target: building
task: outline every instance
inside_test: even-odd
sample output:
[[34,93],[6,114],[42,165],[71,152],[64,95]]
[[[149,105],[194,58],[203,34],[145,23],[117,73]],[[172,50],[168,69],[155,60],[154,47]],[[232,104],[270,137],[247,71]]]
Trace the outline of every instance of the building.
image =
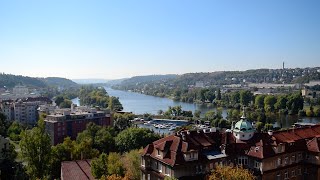
[[32,98],[27,98],[19,99],[15,101],[11,100],[4,100],[0,102],[0,112],[2,112],[6,117],[8,121],[17,121],[23,124],[36,124],[36,123],[38,119],[38,112],[37,110],[40,105],[45,105],[50,104],[53,102],[51,100],[45,97],[38,97],[34,98],[30,97]]
[[6,117],[7,121],[13,121],[14,119],[14,108],[13,101],[2,101],[0,104],[0,112],[4,114]]
[[71,137],[72,139],[76,139],[77,135],[81,132],[86,129],[86,125],[91,122],[95,123],[101,126],[112,126],[112,120],[111,116],[110,111],[100,111],[94,108],[85,107],[81,106],[70,109],[58,109],[52,114],[46,116],[45,122],[46,126],[46,130],[49,134],[51,138],[51,142],[54,146],[59,143],[62,143],[65,137]]
[[0,94],[0,100],[13,100],[25,98],[30,97],[35,98],[40,96],[40,94],[39,93],[35,91],[30,93],[28,88],[26,86],[22,86],[18,85],[19,86],[15,86],[12,90],[12,92],[11,92],[8,90]]
[[29,90],[26,86],[22,86],[18,85],[14,87],[13,90],[13,94],[20,95],[28,95],[29,94]]
[[65,161],[61,163],[61,180],[70,180],[74,179],[79,180],[92,180],[96,179],[92,176],[91,171],[91,161],[89,160],[78,160],[76,161]]
[[309,126],[282,131],[272,132],[273,131],[259,133],[255,131],[251,123],[247,121],[244,116],[235,125],[231,131],[220,132],[209,129],[205,130],[189,131],[184,130],[156,141],[144,148],[142,155],[141,163],[142,179],[149,179],[153,180],[164,179],[166,175],[180,179],[205,179],[206,175],[217,165],[240,165],[252,171],[257,178],[265,180],[274,179],[308,179],[313,180],[320,179],[320,125]]

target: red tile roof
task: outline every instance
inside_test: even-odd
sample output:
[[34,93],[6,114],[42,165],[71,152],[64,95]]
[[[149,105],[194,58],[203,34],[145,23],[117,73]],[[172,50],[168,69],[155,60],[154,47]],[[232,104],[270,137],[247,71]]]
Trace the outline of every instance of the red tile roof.
[[[273,136],[266,133],[255,133],[251,139],[247,141],[242,141],[238,140],[229,132],[212,132],[208,133],[193,131],[182,131],[177,134],[166,137],[152,143],[145,148],[143,155],[147,155],[172,166],[188,163],[184,159],[183,154],[188,152],[197,151],[199,152],[199,161],[207,161],[208,159],[202,153],[202,151],[211,150],[221,151],[220,147],[225,147],[225,151],[227,155],[245,155],[260,159],[271,157],[276,155],[276,149],[279,144],[285,144],[285,152],[305,151],[320,152],[320,125],[310,127],[298,128],[273,132]],[[159,149],[165,153],[162,159],[157,155],[155,149]]]
[[320,143],[320,138],[318,137],[317,137],[313,138],[314,139],[308,141],[307,143],[307,147],[309,151],[314,152],[315,152],[319,153],[320,151],[320,145],[319,147]]
[[61,167],[61,179],[64,180],[75,180],[73,179],[82,180],[94,180],[94,178],[91,173],[91,164],[90,166],[91,161],[89,160],[79,160],[75,161],[66,161],[62,162]]

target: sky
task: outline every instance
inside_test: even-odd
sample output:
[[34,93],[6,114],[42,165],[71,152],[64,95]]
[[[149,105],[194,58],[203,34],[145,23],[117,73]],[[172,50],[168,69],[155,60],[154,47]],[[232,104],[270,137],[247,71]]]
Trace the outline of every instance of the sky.
[[261,68],[281,68],[283,60],[287,68],[320,66],[320,0],[270,0],[266,1],[232,0],[197,0],[130,0],[126,1],[118,0],[45,0],[0,0],[0,72],[37,77],[62,77],[74,79],[94,78],[113,79],[142,75],[159,74],[179,74],[191,72],[205,72],[235,70],[243,70]]

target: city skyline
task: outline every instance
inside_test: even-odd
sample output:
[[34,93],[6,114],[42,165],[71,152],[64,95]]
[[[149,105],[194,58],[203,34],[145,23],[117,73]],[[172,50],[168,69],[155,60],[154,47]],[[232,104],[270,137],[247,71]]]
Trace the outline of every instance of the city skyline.
[[320,12],[316,10],[320,5],[319,1],[280,1],[257,2],[253,1],[231,1],[227,2],[205,1],[198,2],[186,1],[163,1],[159,2],[141,1],[128,2],[112,1],[97,1],[93,2],[79,1],[45,1],[1,1],[0,6],[0,72],[36,77],[63,77],[71,79],[116,79],[141,75],[162,74],[180,74],[192,72],[203,72],[241,70],[265,68],[282,68],[283,60],[287,68],[320,66]]

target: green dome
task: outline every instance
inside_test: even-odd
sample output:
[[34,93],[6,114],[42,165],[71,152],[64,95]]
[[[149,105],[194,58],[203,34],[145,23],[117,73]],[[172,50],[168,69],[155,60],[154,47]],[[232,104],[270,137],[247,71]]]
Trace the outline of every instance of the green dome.
[[239,131],[244,132],[254,132],[254,131],[253,127],[251,123],[244,119],[242,119],[236,123],[234,127],[234,131],[241,132]]

